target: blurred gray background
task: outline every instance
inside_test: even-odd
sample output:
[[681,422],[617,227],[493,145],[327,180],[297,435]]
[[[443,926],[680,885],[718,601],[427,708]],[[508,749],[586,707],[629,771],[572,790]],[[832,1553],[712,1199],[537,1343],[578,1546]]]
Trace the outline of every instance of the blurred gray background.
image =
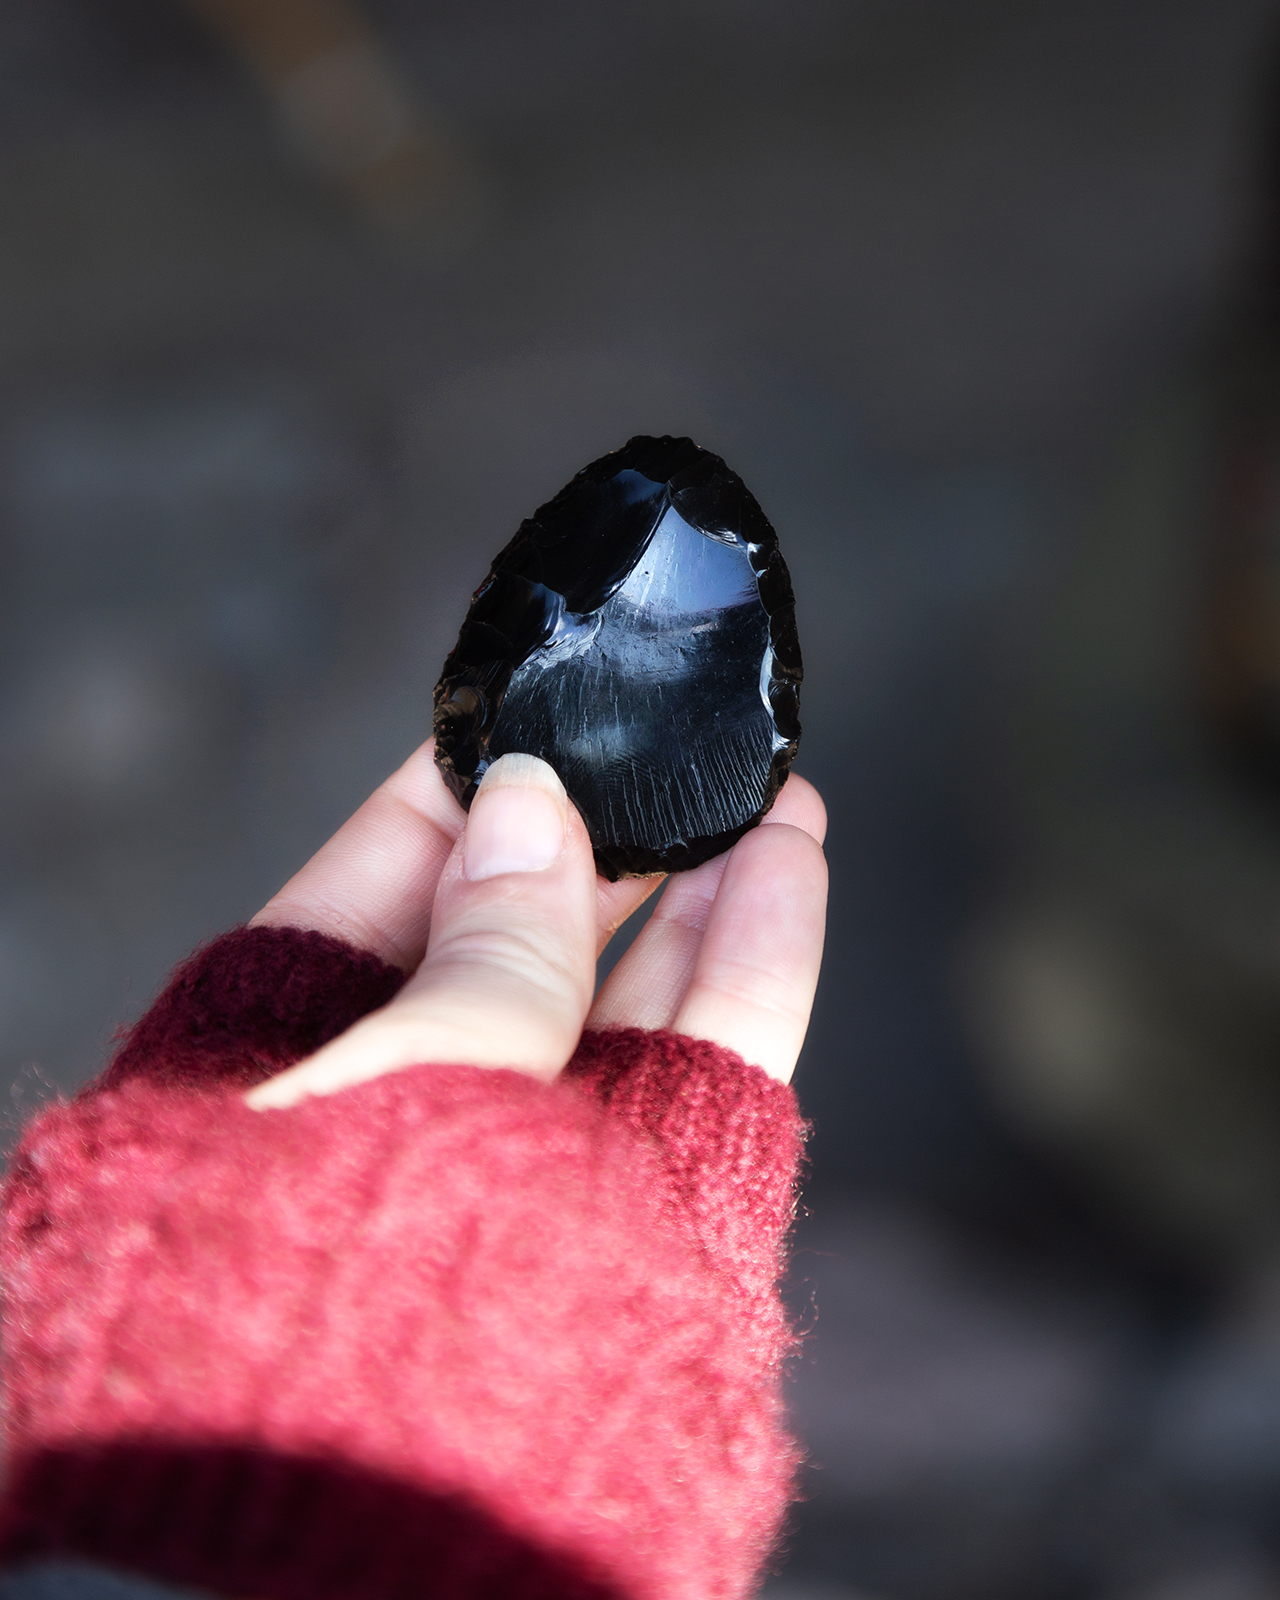
[[[1249,952],[1220,960],[1270,994],[1280,972],[1280,823],[1235,792],[1153,845],[1150,806],[1203,788],[1210,755],[1171,761],[1149,701],[1102,667],[1082,697],[1071,687],[1117,638],[1176,634],[1161,578],[1200,535],[1193,463],[1209,459],[1266,220],[1267,114],[1280,11],[1268,0],[536,0],[367,0],[362,9],[270,0],[275,32],[232,0],[0,0],[0,1044],[14,1123],[47,1092],[81,1083],[186,951],[254,910],[429,730],[431,689],[474,586],[517,523],[587,461],[639,431],[689,433],[739,469],[779,529],[795,583],[807,670],[801,767],[828,799],[833,897],[827,970],[797,1087],[816,1126],[813,1179],[792,1291],[810,1335],[792,1393],[812,1462],[776,1600],[1259,1600],[1280,1590],[1280,1262],[1264,1178],[1218,1209],[1133,1177],[1162,1087],[1071,1120],[1077,1057],[1118,1082],[1135,1011],[1125,990],[1106,1046],[1057,1047],[1093,1007],[1058,939],[1063,885],[1096,881],[1074,946],[1112,975],[1110,892],[1149,845],[1144,927],[1206,921],[1170,863],[1202,860],[1226,942],[1242,924],[1222,883],[1254,885]],[[1087,730],[1115,723],[1108,750],[1163,749],[1107,854],[1074,779],[1109,806],[1124,785]],[[1210,1022],[1197,1060],[1209,1085],[1226,1023]],[[1280,1171],[1280,1134],[1253,1153],[1258,1172]],[[1236,1171],[1239,1133],[1226,1132],[1217,1170]],[[1256,1053],[1280,1049],[1267,1001]]]

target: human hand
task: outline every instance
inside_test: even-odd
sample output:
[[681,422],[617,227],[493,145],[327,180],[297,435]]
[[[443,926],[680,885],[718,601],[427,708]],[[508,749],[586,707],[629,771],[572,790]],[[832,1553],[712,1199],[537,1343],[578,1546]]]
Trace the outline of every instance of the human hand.
[[552,768],[533,757],[508,754],[487,771],[469,814],[464,813],[439,774],[429,740],[357,812],[251,923],[316,929],[373,952],[411,975],[396,997],[307,1059],[248,1092],[254,1108],[283,1107],[425,1061],[509,1068],[550,1081],[567,1065],[584,1027],[668,1028],[726,1046],[784,1082],[790,1079],[808,1022],[821,956],[826,901],[825,808],[811,784],[792,774],[765,821],[723,855],[673,879],[653,916],[593,1000],[595,960],[616,929],[663,881],[658,877],[609,883],[597,877],[585,828]]

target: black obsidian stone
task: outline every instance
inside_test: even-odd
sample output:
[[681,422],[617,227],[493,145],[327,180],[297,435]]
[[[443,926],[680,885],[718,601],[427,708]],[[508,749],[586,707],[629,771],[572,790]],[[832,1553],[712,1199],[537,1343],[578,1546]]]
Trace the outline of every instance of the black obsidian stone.
[[791,585],[774,530],[747,488],[719,457],[684,438],[640,436],[588,466],[519,528],[476,593],[435,691],[436,759],[452,789],[467,807],[487,766],[505,752],[531,752],[553,765],[587,824],[599,871],[609,879],[692,868],[728,848],[766,815],[787,775],[799,740],[798,695],[802,672]]

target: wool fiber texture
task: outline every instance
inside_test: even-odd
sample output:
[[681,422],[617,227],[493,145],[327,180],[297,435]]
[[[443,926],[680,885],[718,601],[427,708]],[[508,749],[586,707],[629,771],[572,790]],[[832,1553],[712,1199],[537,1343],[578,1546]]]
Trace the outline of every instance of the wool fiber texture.
[[291,930],[235,930],[187,962],[93,1089],[33,1121],[11,1167],[4,1204],[8,1480],[0,1528],[4,1557],[68,1556],[257,1600],[383,1600],[409,1594],[464,1600],[738,1600],[751,1593],[778,1537],[797,1462],[780,1395],[783,1363],[793,1341],[776,1292],[804,1132],[791,1091],[731,1054],[699,1040],[635,1030],[587,1036],[562,1080],[549,1086],[512,1071],[428,1063],[285,1110],[250,1111],[242,1089],[297,1059],[394,992],[401,975],[333,940]]

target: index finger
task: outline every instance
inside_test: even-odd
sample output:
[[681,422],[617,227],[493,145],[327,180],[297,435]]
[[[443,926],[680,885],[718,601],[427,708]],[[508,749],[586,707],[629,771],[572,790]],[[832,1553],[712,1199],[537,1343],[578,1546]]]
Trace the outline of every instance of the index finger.
[[434,740],[428,740],[407,759],[252,920],[250,926],[287,926],[318,930],[373,953],[405,971],[416,970],[425,952],[436,885],[454,843],[466,824],[464,811],[446,785],[434,759]]
[[[433,738],[416,750],[251,921],[250,926],[290,926],[320,931],[364,949],[409,973],[417,969],[426,951],[436,888],[445,863],[467,819],[435,763]],[[602,949],[614,931],[661,882],[657,877],[609,883],[597,878],[598,947]]]

